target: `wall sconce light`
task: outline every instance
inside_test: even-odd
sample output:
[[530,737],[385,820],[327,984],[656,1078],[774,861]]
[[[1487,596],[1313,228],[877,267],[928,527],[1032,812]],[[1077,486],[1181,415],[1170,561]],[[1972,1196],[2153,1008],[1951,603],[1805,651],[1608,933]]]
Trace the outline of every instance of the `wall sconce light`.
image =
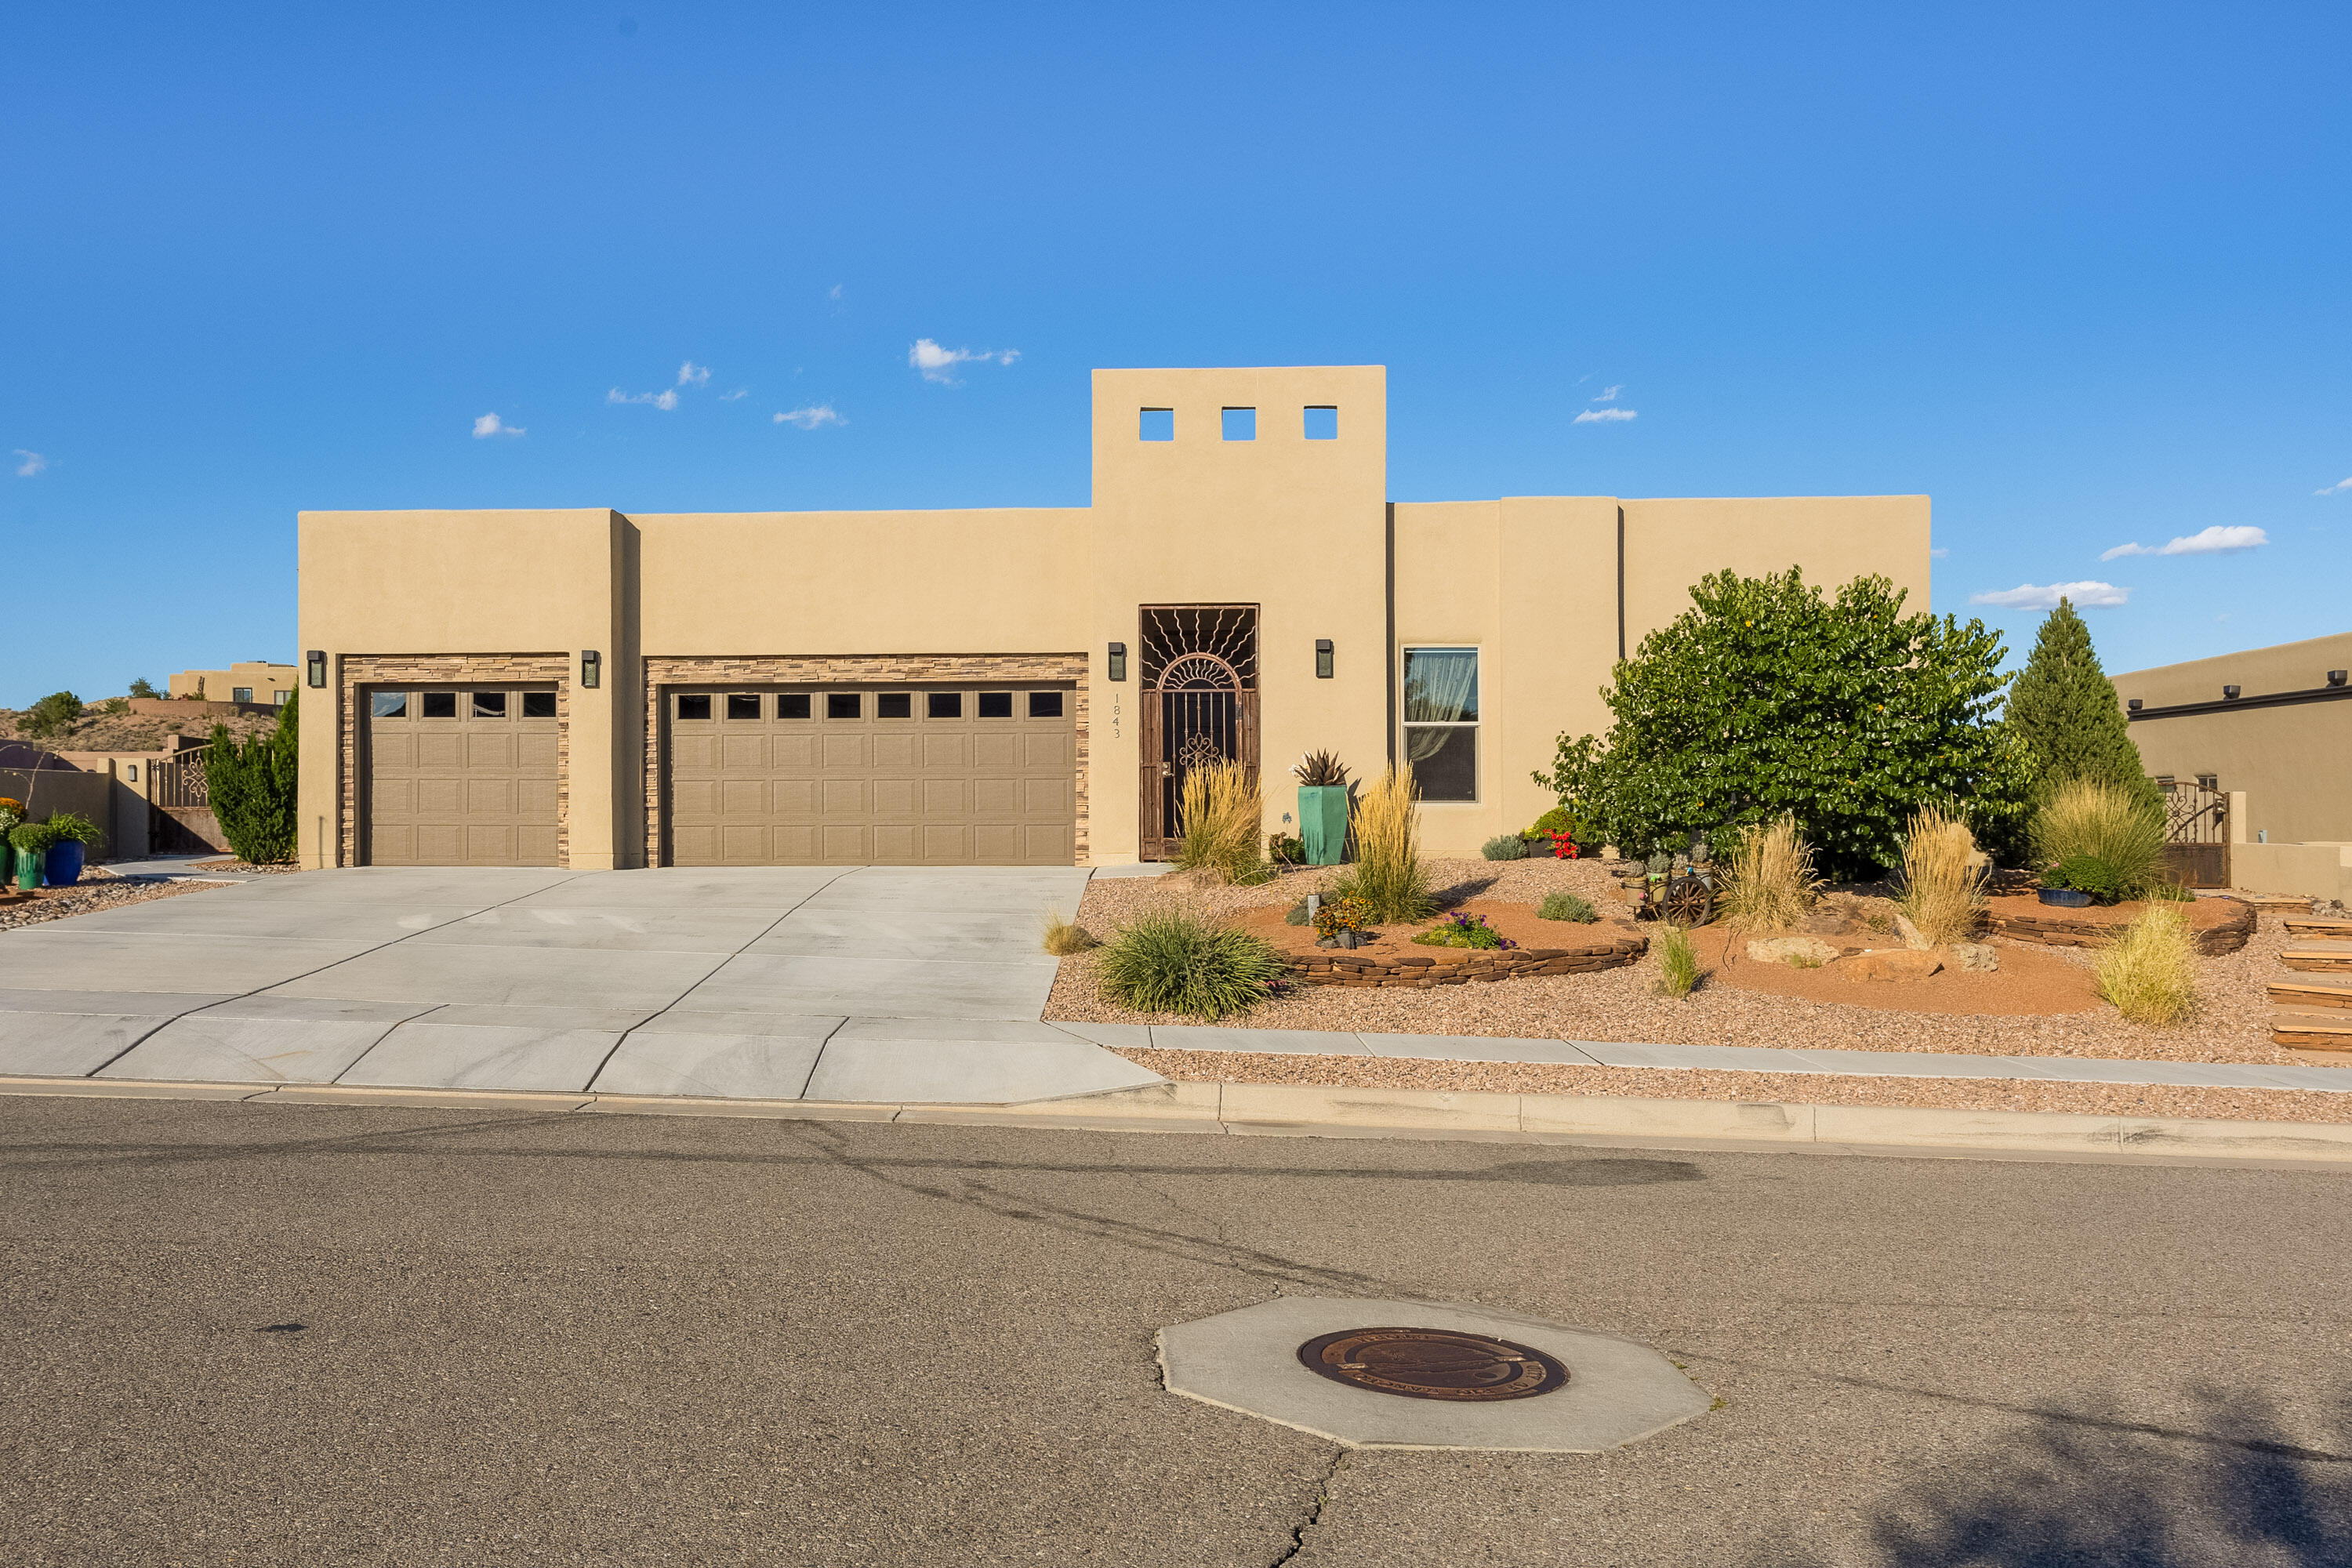
[[1317,639],[1315,646],[1316,668],[1315,671],[1317,679],[1332,679],[1334,671],[1334,645],[1330,639]]
[[2134,698],[2126,700],[2127,710],[2133,712],[2140,711],[2143,705],[2141,699]]
[[2326,672],[2326,684],[2333,688],[2341,688],[2347,685],[2347,671],[2344,669],[2334,669]]
[[583,689],[593,689],[601,685],[601,654],[595,650],[584,650],[581,657],[581,684]]
[[2222,688],[2224,700],[2235,700],[2240,697],[2242,689],[2239,685],[2230,684]]
[[323,689],[327,683],[327,656],[324,650],[311,649],[306,653],[307,681],[310,688]]
[[1108,644],[1108,680],[1114,682],[1124,682],[1128,678],[1128,650],[1126,643],[1114,641]]

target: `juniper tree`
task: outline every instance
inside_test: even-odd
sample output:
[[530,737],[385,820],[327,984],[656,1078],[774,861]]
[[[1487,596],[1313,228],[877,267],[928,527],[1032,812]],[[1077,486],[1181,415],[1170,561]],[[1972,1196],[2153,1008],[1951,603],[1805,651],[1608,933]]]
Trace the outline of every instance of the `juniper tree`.
[[2103,672],[2088,626],[2063,597],[2044,620],[2027,664],[2011,686],[2005,715],[2030,758],[2036,799],[2074,778],[2090,778],[2116,785],[2151,809],[2159,804],[2158,791],[2147,774],[2114,688]]

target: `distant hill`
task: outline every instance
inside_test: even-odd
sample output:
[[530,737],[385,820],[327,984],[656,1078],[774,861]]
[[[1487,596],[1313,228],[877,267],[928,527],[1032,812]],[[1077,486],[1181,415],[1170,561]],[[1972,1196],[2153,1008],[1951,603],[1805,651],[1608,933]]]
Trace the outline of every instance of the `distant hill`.
[[[201,739],[210,736],[212,721],[209,718],[179,720],[157,716],[103,713],[93,703],[73,725],[58,734],[37,739],[19,733],[18,721],[26,716],[23,710],[0,709],[0,767],[31,766],[30,753],[44,752],[145,752],[163,750],[171,734],[183,733]],[[275,715],[234,714],[225,720],[232,736],[239,740],[274,731],[278,721]]]

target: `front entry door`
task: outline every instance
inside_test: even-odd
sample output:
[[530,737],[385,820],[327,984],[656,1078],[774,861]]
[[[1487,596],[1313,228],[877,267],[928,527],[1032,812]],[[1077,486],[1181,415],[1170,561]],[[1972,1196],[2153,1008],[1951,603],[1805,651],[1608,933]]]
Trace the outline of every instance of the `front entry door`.
[[1141,855],[1148,859],[1171,858],[1182,836],[1181,802],[1184,780],[1194,769],[1228,759],[1255,773],[1258,765],[1255,673],[1256,611],[1255,606],[1148,606],[1142,613],[1141,837]]

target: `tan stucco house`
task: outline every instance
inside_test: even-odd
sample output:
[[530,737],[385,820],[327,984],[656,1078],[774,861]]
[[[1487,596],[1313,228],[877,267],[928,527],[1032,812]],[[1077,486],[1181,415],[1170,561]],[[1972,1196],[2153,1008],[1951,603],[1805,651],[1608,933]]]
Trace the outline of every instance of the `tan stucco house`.
[[166,697],[282,706],[296,690],[297,666],[258,660],[234,663],[223,669],[188,670],[173,673],[168,679]]
[[1294,809],[1287,769],[1305,751],[1331,749],[1364,778],[1400,756],[1415,761],[1429,848],[1461,856],[1553,804],[1529,773],[1549,763],[1559,732],[1606,727],[1599,693],[1619,655],[1687,606],[1687,587],[1712,570],[1803,570],[1825,585],[1876,572],[1927,602],[1929,504],[1925,496],[1688,500],[1540,497],[1426,503],[1389,499],[1382,367],[1097,371],[1093,378],[1092,503],[1083,508],[698,514],[569,510],[306,512],[300,517],[301,855],[305,865],[1121,864],[1169,855],[1178,782],[1190,765],[1231,755],[1262,770],[1270,832]]

